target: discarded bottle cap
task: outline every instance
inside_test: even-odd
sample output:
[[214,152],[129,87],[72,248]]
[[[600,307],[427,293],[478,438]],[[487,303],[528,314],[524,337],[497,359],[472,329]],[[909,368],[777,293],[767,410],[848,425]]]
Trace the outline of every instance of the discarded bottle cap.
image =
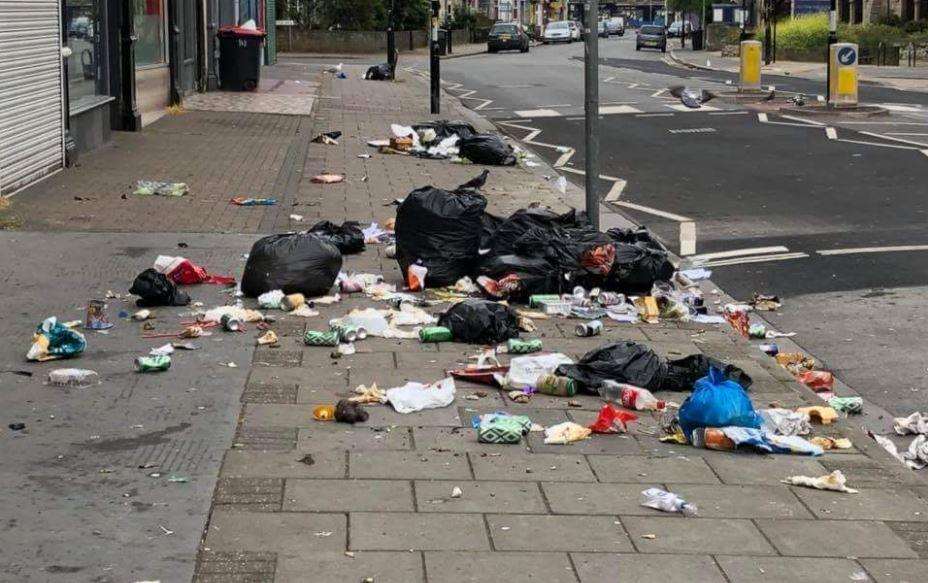
[[313,416],[315,420],[320,421],[330,421],[334,419],[335,411],[335,405],[321,405],[314,408],[313,412]]
[[575,334],[580,337],[589,337],[601,334],[603,327],[602,321],[597,320],[593,320],[589,322],[578,324],[575,328]]

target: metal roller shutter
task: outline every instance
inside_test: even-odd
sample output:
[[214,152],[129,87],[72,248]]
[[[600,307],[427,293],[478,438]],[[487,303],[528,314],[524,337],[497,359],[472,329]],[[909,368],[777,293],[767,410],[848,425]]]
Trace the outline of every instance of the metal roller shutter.
[[8,195],[61,168],[64,162],[64,120],[63,115],[60,5],[58,0],[0,0],[0,195]]

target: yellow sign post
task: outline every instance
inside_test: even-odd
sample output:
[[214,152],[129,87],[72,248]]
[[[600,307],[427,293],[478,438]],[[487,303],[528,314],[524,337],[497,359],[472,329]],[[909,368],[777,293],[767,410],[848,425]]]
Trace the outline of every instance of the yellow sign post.
[[761,87],[761,65],[762,45],[760,41],[752,40],[745,40],[740,43],[740,76],[739,91],[746,91],[759,90]]
[[829,80],[830,96],[830,105],[837,107],[855,107],[858,103],[858,45],[853,43],[835,43],[830,46],[829,55],[831,76]]

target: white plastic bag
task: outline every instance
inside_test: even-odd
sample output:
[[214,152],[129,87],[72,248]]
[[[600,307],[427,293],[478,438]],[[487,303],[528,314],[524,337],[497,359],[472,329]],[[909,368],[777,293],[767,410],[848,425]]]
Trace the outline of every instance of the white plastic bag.
[[422,410],[445,407],[451,404],[455,397],[455,386],[453,378],[449,377],[430,385],[414,382],[409,382],[401,387],[387,389],[386,394],[386,399],[398,413],[405,414]]
[[687,516],[696,516],[698,512],[696,506],[688,503],[676,494],[657,488],[650,488],[641,492],[641,497],[640,502],[642,506],[656,509],[664,512],[681,513]]
[[552,374],[557,367],[562,364],[573,364],[572,359],[563,353],[552,353],[511,358],[510,369],[505,378],[499,380],[501,385],[508,389],[523,389],[535,386],[539,376],[546,374]]

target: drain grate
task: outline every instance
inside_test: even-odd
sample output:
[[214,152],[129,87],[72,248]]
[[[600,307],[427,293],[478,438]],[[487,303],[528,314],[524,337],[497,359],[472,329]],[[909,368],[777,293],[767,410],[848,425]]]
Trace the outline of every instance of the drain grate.
[[254,450],[282,451],[295,449],[297,440],[297,428],[279,427],[248,428],[240,426],[236,435],[233,447],[237,449]]
[[193,583],[273,583],[276,574],[277,554],[270,552],[226,552],[204,551],[199,554]]
[[214,504],[228,509],[273,512],[280,511],[282,506],[284,483],[283,479],[275,478],[225,478],[218,480],[214,497]]

